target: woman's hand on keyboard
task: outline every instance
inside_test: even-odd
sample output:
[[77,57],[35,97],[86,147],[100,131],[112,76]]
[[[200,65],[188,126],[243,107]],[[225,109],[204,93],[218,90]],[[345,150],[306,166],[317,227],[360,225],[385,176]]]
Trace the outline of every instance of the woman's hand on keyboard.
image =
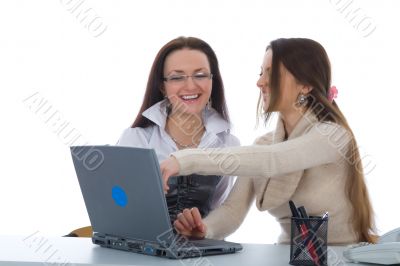
[[184,209],[183,212],[178,214],[177,218],[174,223],[174,226],[178,233],[182,235],[195,237],[200,238],[204,238],[206,234],[207,229],[201,217],[201,215],[198,209],[199,208],[193,207],[195,208],[188,209]]

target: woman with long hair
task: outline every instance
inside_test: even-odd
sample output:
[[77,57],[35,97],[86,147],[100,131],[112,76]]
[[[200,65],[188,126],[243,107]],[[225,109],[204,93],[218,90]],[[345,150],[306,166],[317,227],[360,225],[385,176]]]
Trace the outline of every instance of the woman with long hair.
[[[180,150],[189,148],[226,147],[239,145],[238,139],[229,133],[231,128],[224,93],[224,87],[220,72],[217,58],[212,48],[203,40],[192,37],[179,37],[169,42],[162,47],[155,58],[149,75],[142,105],[136,118],[131,127],[125,130],[119,140],[117,145],[154,149],[160,161],[166,159],[170,153]],[[219,206],[226,198],[234,184],[234,177],[223,175],[201,177],[194,175],[183,175],[173,178],[170,191],[166,196],[169,213],[172,222],[176,220],[176,215],[188,207],[197,207],[202,215],[206,216],[209,212]]]
[[[254,199],[259,210],[266,211],[275,216],[282,229],[278,242],[288,244],[290,237],[290,222],[291,214],[288,204],[289,199],[306,207],[310,215],[321,215],[324,211],[329,211],[328,243],[333,244],[340,244],[364,241],[375,242],[373,213],[364,177],[362,164],[356,141],[350,127],[335,100],[337,89],[331,85],[331,68],[328,56],[324,48],[317,41],[302,38],[276,39],[267,46],[261,69],[260,77],[257,83],[260,93],[258,108],[263,111],[267,122],[273,112],[280,113],[276,130],[259,137],[252,146],[217,149],[190,149],[173,153],[171,157],[160,164],[166,191],[169,177],[178,174],[218,174],[227,173],[239,176],[238,180],[224,204],[203,219],[196,208],[189,209],[178,215],[175,227],[180,234],[214,238],[223,238],[235,231],[243,221]],[[214,158],[229,158],[229,167],[221,167],[221,161]]]

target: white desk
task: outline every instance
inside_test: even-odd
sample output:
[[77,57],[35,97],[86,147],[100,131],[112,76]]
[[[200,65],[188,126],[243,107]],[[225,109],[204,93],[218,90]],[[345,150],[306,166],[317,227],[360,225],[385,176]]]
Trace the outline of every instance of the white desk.
[[[209,256],[201,258],[196,258],[180,260],[173,260],[121,251],[105,248],[92,244],[91,239],[85,238],[46,237],[37,232],[30,236],[0,236],[0,265],[46,265],[57,266],[90,265],[180,265],[184,266],[235,265],[245,266],[250,265],[271,265],[275,266],[288,265],[290,247],[286,245],[275,245],[243,244],[244,249],[240,253],[225,255]],[[342,257],[342,252],[345,247],[328,247],[328,257],[329,265],[364,265],[358,264],[345,263]]]

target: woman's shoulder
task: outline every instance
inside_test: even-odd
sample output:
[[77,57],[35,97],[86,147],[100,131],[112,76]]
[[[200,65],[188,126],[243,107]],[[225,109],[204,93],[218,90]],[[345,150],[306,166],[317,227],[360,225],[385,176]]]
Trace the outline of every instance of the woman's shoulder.
[[225,145],[229,147],[230,146],[240,146],[240,140],[234,135],[230,133],[230,130],[226,130],[228,131],[221,132],[218,134],[220,139]]
[[[306,129],[304,131],[301,135],[305,135],[309,133],[314,135],[316,134],[321,137],[336,138],[343,136],[347,137],[351,137],[350,132],[346,128],[339,124],[334,122],[326,121],[318,121],[313,123]],[[259,145],[272,144],[276,131],[272,131],[256,138],[253,144]]]
[[152,132],[154,128],[154,126],[149,126],[144,128],[140,127],[136,127],[132,128],[132,127],[127,128],[123,131],[122,135],[136,135],[134,136],[141,135],[150,135]]
[[122,133],[118,141],[117,145],[126,146],[141,146],[149,143],[152,134],[155,126],[150,126],[143,128],[139,127],[131,128],[126,128]]
[[335,122],[329,121],[318,121],[318,122],[312,125],[308,131],[309,132],[317,133],[319,135],[324,137],[333,138],[341,136],[344,136],[351,137],[351,135],[350,131],[343,126]]
[[254,142],[255,145],[261,145],[270,144],[274,141],[273,140],[274,131],[270,131],[272,132],[269,132],[263,135],[256,138]]

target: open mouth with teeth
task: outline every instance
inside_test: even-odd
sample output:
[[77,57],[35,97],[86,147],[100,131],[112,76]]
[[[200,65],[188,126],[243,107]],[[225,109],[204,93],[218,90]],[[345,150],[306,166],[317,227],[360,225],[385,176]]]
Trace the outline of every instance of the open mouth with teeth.
[[191,95],[183,95],[179,97],[185,102],[189,103],[194,102],[200,98],[201,94],[195,94]]

